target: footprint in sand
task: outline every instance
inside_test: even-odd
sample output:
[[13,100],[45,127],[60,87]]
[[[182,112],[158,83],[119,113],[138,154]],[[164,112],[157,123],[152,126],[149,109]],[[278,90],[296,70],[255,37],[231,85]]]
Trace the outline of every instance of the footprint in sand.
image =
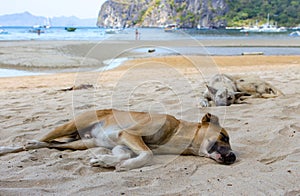
[[260,162],[266,165],[272,164],[278,161],[281,161],[285,159],[288,155],[281,155],[283,156],[279,156],[267,158],[259,160]]
[[279,129],[279,134],[280,134],[284,136],[293,137],[298,133],[296,132],[300,132],[300,127],[295,124],[291,124],[291,125],[286,126],[280,130]]
[[157,86],[155,90],[157,93],[157,91],[161,92],[165,92],[170,90],[170,87],[161,87]]
[[143,177],[139,178],[130,178],[126,177],[125,181],[123,183],[126,187],[130,188],[133,187],[137,187],[148,186],[152,184],[153,182],[153,180],[151,179],[141,178]]
[[74,170],[73,175],[85,176],[95,174],[93,173],[104,172],[111,172],[115,169],[113,168],[106,168],[96,167],[84,166],[80,166]]

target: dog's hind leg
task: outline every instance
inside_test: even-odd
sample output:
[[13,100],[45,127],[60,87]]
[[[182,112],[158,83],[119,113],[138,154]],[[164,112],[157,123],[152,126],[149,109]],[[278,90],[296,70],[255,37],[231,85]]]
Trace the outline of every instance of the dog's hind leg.
[[86,112],[78,116],[73,120],[65,124],[60,126],[49,132],[41,138],[40,137],[39,141],[44,142],[48,142],[54,140],[58,138],[74,135],[79,135],[83,133],[85,131],[90,128],[94,125],[100,120],[97,118],[102,116],[100,115],[106,115],[101,113],[101,111],[99,111],[98,117],[95,111],[90,111],[92,112]]
[[77,141],[67,142],[61,142],[63,143],[57,142],[41,142],[37,140],[32,140],[27,143],[23,148],[25,150],[29,150],[43,148],[48,148],[63,149],[82,150],[89,149],[87,148],[92,148],[96,146],[92,137],[91,139],[75,140]]
[[41,138],[37,140],[43,142],[48,142],[55,139],[66,136],[73,134],[78,131],[75,123],[74,121],[70,121],[70,122],[58,127],[55,129],[49,132]]
[[84,150],[89,148],[93,148],[97,146],[96,145],[93,137],[89,139],[82,139],[70,142],[62,143],[57,143],[53,142],[49,143],[49,148],[63,149],[80,150]]

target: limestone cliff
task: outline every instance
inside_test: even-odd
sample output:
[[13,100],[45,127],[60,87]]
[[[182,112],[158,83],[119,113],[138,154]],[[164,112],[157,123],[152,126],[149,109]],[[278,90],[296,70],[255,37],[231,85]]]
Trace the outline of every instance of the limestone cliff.
[[224,20],[224,16],[228,11],[228,7],[225,0],[117,0],[107,0],[102,6],[98,17],[97,26],[126,27],[131,26],[158,27],[163,26],[167,24],[176,23],[183,27],[195,27],[199,26],[212,27],[219,27],[226,26],[226,21]]

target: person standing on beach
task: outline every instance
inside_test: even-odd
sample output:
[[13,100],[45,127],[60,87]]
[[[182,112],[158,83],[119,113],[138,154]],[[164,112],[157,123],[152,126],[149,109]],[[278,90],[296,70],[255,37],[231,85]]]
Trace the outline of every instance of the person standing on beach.
[[140,34],[137,28],[135,31],[135,40],[139,40],[141,38],[139,36]]

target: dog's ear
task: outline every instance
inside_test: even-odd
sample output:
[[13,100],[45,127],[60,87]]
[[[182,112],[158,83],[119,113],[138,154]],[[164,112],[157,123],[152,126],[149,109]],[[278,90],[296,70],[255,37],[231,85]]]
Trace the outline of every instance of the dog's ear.
[[234,92],[234,95],[236,100],[243,96],[251,96],[251,94],[243,92]]
[[219,124],[219,120],[218,117],[209,113],[206,113],[202,118],[201,122],[204,123],[208,123]]
[[212,95],[216,95],[217,91],[218,90],[210,86],[206,85],[207,88],[209,93]]

